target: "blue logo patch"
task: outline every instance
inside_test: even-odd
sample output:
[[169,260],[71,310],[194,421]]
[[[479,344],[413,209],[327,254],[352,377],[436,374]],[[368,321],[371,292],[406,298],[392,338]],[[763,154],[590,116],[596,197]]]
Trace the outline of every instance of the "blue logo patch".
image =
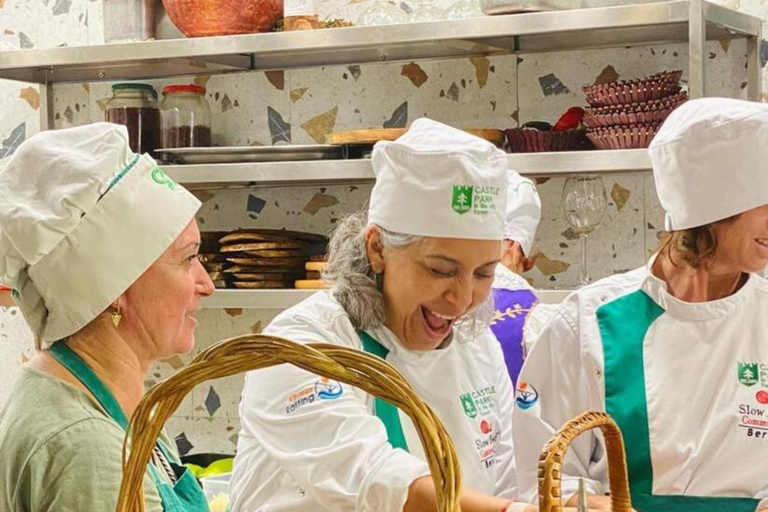
[[517,395],[515,402],[518,408],[522,410],[526,410],[531,408],[538,402],[539,396],[535,388],[531,385],[521,380],[517,388]]
[[325,400],[332,400],[340,397],[343,393],[343,388],[340,382],[322,377],[315,385],[315,392],[320,399]]

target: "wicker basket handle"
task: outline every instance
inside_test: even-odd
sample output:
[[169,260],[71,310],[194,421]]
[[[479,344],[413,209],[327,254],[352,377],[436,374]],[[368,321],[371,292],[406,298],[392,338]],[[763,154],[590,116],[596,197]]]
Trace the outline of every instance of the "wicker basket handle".
[[626,459],[621,431],[613,420],[607,413],[597,412],[585,412],[565,424],[546,445],[539,458],[538,468],[540,512],[562,512],[563,505],[561,487],[562,467],[567,449],[576,437],[594,428],[600,428],[604,436],[608,461],[609,482],[613,512],[632,512],[628,481]]
[[[382,359],[357,350],[329,344],[315,344],[303,345],[281,338],[262,335],[246,335],[220,342],[204,350],[187,365],[167,380],[150,388],[138,405],[132,417],[123,450],[123,474],[116,512],[145,512],[143,481],[152,450],[167,420],[176,410],[186,395],[197,385],[208,380],[287,363],[319,375],[352,385],[372,395],[385,399],[407,413],[419,434],[435,485],[439,512],[459,512],[460,470],[454,446],[440,420],[418,396],[401,374]],[[127,447],[128,437],[132,437],[129,457]]]

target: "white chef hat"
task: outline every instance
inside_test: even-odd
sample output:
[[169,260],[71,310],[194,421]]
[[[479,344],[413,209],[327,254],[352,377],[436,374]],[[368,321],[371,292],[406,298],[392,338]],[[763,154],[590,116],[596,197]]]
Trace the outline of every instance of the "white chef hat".
[[722,220],[768,203],[768,104],[723,98],[706,98],[689,101],[677,108],[667,119],[652,142],[649,149],[657,192],[662,206],[666,212],[665,227],[667,231],[687,229]]
[[11,287],[16,301],[34,333],[37,347],[45,350],[53,343],[78,331],[101,313],[134,282],[173,242],[193,218],[201,204],[195,197],[168,177],[148,155],[133,154],[129,148],[126,127],[105,123],[98,123],[69,129],[41,132],[20,145],[0,175],[0,281]]
[[535,184],[529,179],[523,177],[515,171],[509,169],[508,176],[506,220],[503,238],[519,242],[526,257],[530,255],[536,232],[541,216],[541,202]]
[[398,233],[432,237],[502,240],[506,207],[507,163],[506,154],[489,142],[465,132],[426,118],[421,118],[413,122],[409,130],[394,142],[378,142],[374,147],[372,159],[376,182],[371,194],[369,213],[369,222]]

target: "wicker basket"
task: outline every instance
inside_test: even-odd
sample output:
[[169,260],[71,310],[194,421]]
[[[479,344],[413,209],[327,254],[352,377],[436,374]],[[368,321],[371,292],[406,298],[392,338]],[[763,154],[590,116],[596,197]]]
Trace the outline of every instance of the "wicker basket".
[[460,469],[453,444],[438,418],[397,371],[382,359],[356,350],[329,344],[315,344],[303,345],[280,338],[262,335],[247,335],[220,342],[203,351],[187,366],[165,381],[151,388],[140,402],[131,419],[129,433],[133,439],[130,454],[126,461],[127,448],[123,447],[123,476],[116,512],[144,512],[144,475],[154,446],[166,421],[176,410],[186,395],[197,385],[205,381],[263,368],[289,363],[308,371],[352,385],[372,395],[385,399],[409,415],[418,431],[435,485],[439,512],[459,512]]
[[540,455],[538,468],[540,512],[562,512],[561,475],[567,449],[576,437],[594,428],[600,428],[604,436],[608,460],[609,481],[612,504],[611,512],[632,512],[628,482],[626,460],[623,441],[620,429],[608,414],[599,412],[586,412],[568,422],[551,438]]

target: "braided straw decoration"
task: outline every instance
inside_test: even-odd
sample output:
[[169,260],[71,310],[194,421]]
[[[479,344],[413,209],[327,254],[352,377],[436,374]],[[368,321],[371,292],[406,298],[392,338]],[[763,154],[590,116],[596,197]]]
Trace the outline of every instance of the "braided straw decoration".
[[[132,446],[128,457],[127,440],[123,448],[123,476],[116,512],[145,512],[143,481],[153,448],[167,420],[176,410],[186,395],[197,385],[205,381],[263,368],[289,363],[313,373],[351,385],[391,403],[409,415],[419,434],[435,485],[439,512],[459,512],[460,468],[452,441],[439,419],[419,397],[401,374],[382,359],[357,350],[330,344],[316,343],[303,345],[281,338],[263,335],[244,335],[220,342],[206,349],[170,378],[148,390],[132,416],[126,441],[132,434]],[[308,434],[312,425],[307,425]]]
[[620,429],[608,414],[600,412],[585,412],[565,424],[546,445],[539,458],[538,471],[540,512],[562,512],[562,498],[561,487],[562,467],[567,449],[576,437],[594,428],[600,428],[605,440],[608,459],[609,482],[611,493],[611,512],[631,512],[631,503],[628,482],[626,460],[623,441]]

